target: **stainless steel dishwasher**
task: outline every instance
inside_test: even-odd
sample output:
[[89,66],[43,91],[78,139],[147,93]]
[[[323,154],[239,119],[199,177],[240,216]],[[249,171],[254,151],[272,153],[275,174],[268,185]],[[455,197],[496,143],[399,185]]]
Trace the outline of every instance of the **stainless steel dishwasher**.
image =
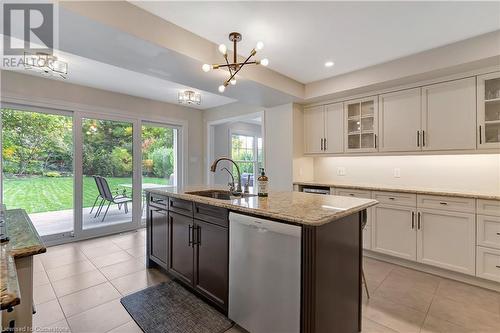
[[230,213],[229,284],[229,318],[245,329],[252,333],[289,333],[300,332],[301,266],[301,228],[297,226],[261,219],[239,214]]

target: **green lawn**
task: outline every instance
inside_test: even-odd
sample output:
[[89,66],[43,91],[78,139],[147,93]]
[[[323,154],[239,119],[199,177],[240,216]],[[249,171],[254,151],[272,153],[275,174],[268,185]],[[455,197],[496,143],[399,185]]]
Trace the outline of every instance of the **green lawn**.
[[[21,208],[25,209],[29,213],[34,213],[69,209],[73,208],[73,177],[67,177],[53,178],[45,177],[36,177],[38,178],[18,179],[4,179],[3,188],[3,200],[8,209]],[[94,179],[91,177],[84,177],[83,182],[83,207],[91,207],[98,193]],[[117,188],[119,184],[131,184],[132,178],[111,178],[106,178],[112,191]],[[163,185],[167,184],[168,179],[144,177],[142,182]]]

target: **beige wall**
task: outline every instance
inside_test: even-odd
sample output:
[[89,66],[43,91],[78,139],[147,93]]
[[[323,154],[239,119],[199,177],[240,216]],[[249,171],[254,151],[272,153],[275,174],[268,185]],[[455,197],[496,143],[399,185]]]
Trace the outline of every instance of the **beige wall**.
[[[314,159],[314,174],[313,179],[317,181],[325,181],[337,183],[396,186],[404,186],[429,189],[465,191],[496,194],[500,193],[500,154],[471,154],[469,155],[437,155],[415,156],[371,156],[349,157],[318,157]],[[344,167],[346,171],[346,176],[337,176],[337,167]],[[400,168],[401,178],[394,178],[394,168]]]
[[147,99],[106,91],[39,77],[11,72],[1,71],[1,95],[3,101],[57,108],[73,111],[91,112],[96,114],[121,116],[129,118],[184,125],[184,165],[183,169],[185,173],[184,178],[188,184],[202,184],[203,136],[203,116],[201,111],[194,109]]

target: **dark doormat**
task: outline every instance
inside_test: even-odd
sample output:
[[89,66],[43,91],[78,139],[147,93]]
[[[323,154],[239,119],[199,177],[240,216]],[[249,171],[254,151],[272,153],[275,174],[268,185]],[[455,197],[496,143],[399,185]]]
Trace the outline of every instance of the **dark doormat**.
[[187,290],[174,281],[168,281],[126,296],[121,299],[121,303],[144,332],[149,333],[218,333],[224,332],[232,327],[232,322],[222,314]]

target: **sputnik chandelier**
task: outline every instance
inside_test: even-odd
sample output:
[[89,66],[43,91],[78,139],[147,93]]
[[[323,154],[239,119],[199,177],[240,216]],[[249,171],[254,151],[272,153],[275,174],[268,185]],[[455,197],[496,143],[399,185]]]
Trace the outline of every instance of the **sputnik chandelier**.
[[234,85],[236,84],[235,76],[245,65],[254,64],[258,65],[267,66],[269,62],[268,59],[257,60],[249,61],[258,51],[262,50],[264,45],[262,41],[257,42],[256,47],[251,51],[249,55],[244,62],[238,62],[237,55],[237,43],[242,40],[242,35],[237,32],[231,32],[229,35],[229,39],[233,44],[233,61],[234,62],[230,63],[228,57],[227,48],[225,44],[220,44],[218,48],[219,52],[224,56],[225,60],[225,64],[212,64],[214,65],[205,64],[201,67],[204,72],[208,72],[213,69],[228,68],[229,72],[229,78],[225,80],[223,84],[218,87],[219,92],[222,93],[226,90],[225,89],[229,84]]

